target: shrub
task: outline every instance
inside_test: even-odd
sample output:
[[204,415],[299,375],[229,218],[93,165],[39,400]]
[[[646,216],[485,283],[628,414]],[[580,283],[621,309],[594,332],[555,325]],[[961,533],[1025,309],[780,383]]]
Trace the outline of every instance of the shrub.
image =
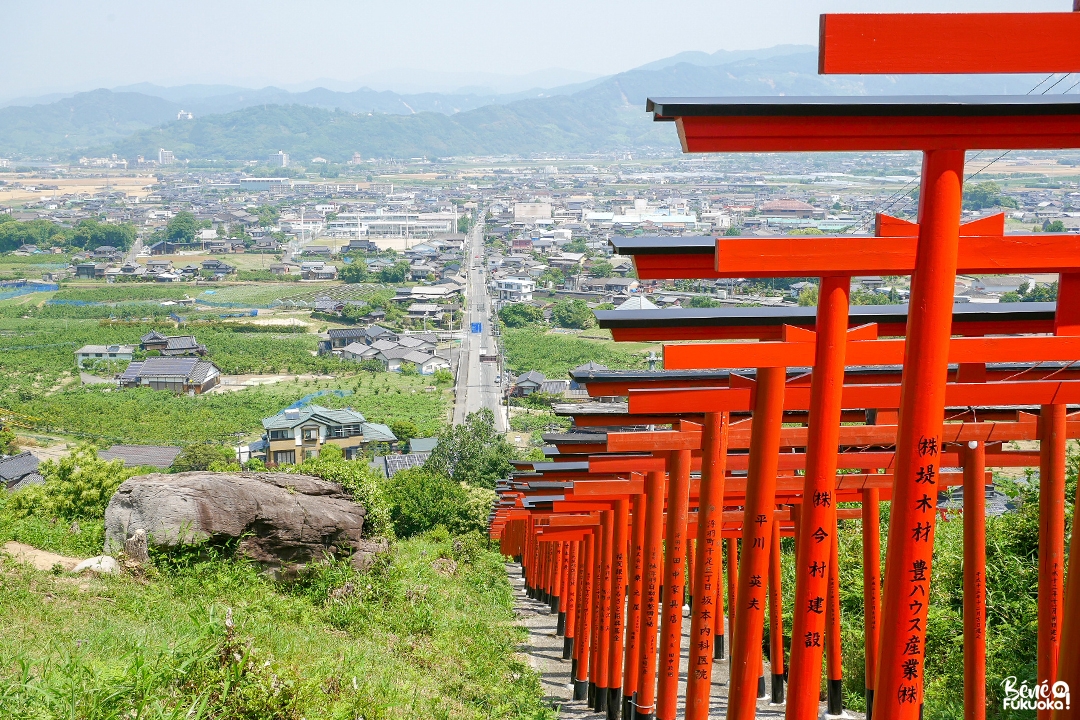
[[204,471],[221,471],[235,462],[235,455],[231,448],[203,443],[186,446],[176,457],[171,468],[173,472]]
[[84,445],[75,450],[72,454],[58,461],[49,460],[41,465],[39,471],[45,480],[43,484],[32,486],[14,494],[11,499],[10,507],[19,516],[57,517],[64,519],[94,519],[103,517],[109,501],[121,483],[136,474],[139,470],[125,468],[122,460],[105,461],[99,458],[94,447]]
[[490,491],[471,487],[425,467],[419,467],[397,472],[389,482],[388,493],[391,520],[397,537],[409,537],[441,527],[453,534],[483,531],[494,494]]
[[392,535],[389,507],[384,492],[382,476],[364,461],[349,461],[344,459],[341,449],[337,445],[325,444],[318,457],[308,459],[301,463],[283,468],[285,472],[311,475],[340,484],[348,491],[355,501],[363,505],[366,511],[364,535]]

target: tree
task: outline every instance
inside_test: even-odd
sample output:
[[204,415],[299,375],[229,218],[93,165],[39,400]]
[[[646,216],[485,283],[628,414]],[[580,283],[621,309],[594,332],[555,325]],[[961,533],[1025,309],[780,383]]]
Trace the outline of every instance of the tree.
[[586,242],[584,238],[574,238],[562,248],[565,252],[583,253],[587,252]]
[[490,409],[485,408],[467,416],[462,424],[449,427],[440,434],[437,444],[425,466],[458,482],[463,482],[476,487],[494,488],[496,481],[506,477],[512,469],[510,460],[516,456],[515,449],[494,428],[494,415]]
[[805,307],[816,307],[818,302],[818,286],[813,286],[811,287],[805,287],[801,289],[798,298],[798,305]]
[[270,205],[262,205],[255,209],[253,214],[258,216],[260,227],[273,227],[277,222],[280,216],[280,213],[277,207]]
[[470,230],[472,225],[472,220],[471,216],[466,214],[459,217],[457,221],[457,233],[467,234]]
[[365,261],[357,259],[343,267],[340,274],[343,281],[350,284],[366,282],[369,277],[368,270]]
[[169,221],[166,226],[166,237],[169,241],[179,243],[189,243],[193,241],[196,235],[197,227],[197,222],[193,214],[184,210],[175,214]]
[[562,271],[557,268],[549,267],[539,276],[538,283],[543,286],[549,283],[556,287],[561,287],[566,282],[566,277]]
[[1034,283],[1022,286],[1019,291],[1003,293],[999,301],[1003,303],[1012,302],[1052,302],[1056,301],[1058,292],[1058,282],[1054,282],[1048,285],[1038,285]]
[[84,219],[77,224],[73,230],[71,241],[73,246],[88,250],[103,246],[111,246],[124,250],[129,249],[133,244],[137,234],[135,227],[129,223],[117,224],[104,224],[92,219]]
[[400,283],[405,281],[408,276],[410,269],[410,265],[408,261],[403,260],[395,262],[392,266],[382,268],[379,272],[379,280],[384,283]]
[[966,189],[963,193],[963,209],[977,210],[994,207],[1009,207],[1014,208],[1018,206],[1017,200],[1002,195],[1000,186],[993,182],[983,182]]
[[594,317],[585,301],[580,299],[569,301],[561,301],[556,303],[552,310],[552,320],[556,326],[565,328],[584,329],[591,327],[594,323]]
[[541,322],[543,319],[543,313],[541,309],[533,305],[526,303],[511,303],[503,306],[499,311],[499,318],[506,325],[511,328],[521,328],[533,323]]
[[172,472],[205,471],[210,470],[212,465],[219,463],[229,464],[235,461],[235,454],[231,448],[203,443],[186,446],[175,458],[171,468]]
[[589,274],[593,277],[598,278],[611,278],[614,274],[614,269],[611,263],[605,260],[600,260],[592,264],[589,270]]
[[24,244],[29,244],[47,247],[54,244],[66,244],[68,240],[67,231],[54,223],[42,219],[25,222],[21,222],[7,214],[0,214],[0,252],[9,252],[17,249]]
[[735,226],[730,226],[725,231],[724,235],[730,237],[739,236],[742,234],[741,227]]
[[722,304],[709,297],[699,295],[691,298],[687,305],[689,308],[711,308],[720,307]]
[[16,433],[7,428],[0,428],[0,456],[13,454],[17,449],[15,444],[17,439]]
[[1063,233],[1067,231],[1062,220],[1056,220],[1052,221],[1046,220],[1043,225],[1043,231],[1053,233]]

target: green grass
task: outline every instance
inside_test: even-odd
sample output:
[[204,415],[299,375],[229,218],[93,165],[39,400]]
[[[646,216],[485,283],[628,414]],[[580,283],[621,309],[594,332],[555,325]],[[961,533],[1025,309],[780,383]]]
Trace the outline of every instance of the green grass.
[[[502,334],[510,369],[517,374],[537,369],[550,378],[566,378],[568,370],[591,361],[604,365],[612,369],[641,369],[647,367],[648,351],[657,347],[638,343],[617,343],[610,341],[586,339],[570,334],[551,333],[537,328],[507,329]],[[603,331],[591,330],[587,334],[596,334]]]
[[[512,593],[499,555],[470,542],[459,556],[457,573],[448,578],[433,571],[432,562],[440,556],[454,557],[451,540],[444,535],[399,542],[388,559],[363,576],[345,565],[326,566],[293,585],[276,584],[245,563],[233,560],[159,561],[147,578],[117,577],[75,579],[5,563],[0,568],[0,610],[7,620],[0,641],[0,716],[19,720],[158,718],[284,719],[511,718],[543,718],[555,716],[544,704],[538,678],[516,651],[526,633],[513,625]],[[332,589],[345,594],[337,600],[330,596]]]

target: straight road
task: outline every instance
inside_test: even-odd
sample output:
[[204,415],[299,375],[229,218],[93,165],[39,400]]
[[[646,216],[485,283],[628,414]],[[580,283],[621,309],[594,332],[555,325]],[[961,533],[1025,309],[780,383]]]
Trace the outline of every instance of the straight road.
[[[484,270],[485,256],[482,219],[487,211],[482,209],[478,211],[479,219],[467,239],[465,250],[465,260],[467,268],[466,307],[463,320],[463,336],[458,358],[454,423],[459,425],[467,415],[485,407],[495,414],[496,429],[500,432],[507,432],[505,408],[502,404],[502,385],[497,382],[501,364],[496,362],[480,362],[481,350],[493,356],[498,352],[492,330],[491,303],[485,285],[486,274]],[[480,323],[482,333],[470,332],[475,323]]]

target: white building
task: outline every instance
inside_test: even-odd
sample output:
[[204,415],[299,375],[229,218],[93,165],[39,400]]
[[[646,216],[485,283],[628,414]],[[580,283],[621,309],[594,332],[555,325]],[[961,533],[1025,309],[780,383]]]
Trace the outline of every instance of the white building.
[[270,167],[287,167],[289,163],[289,154],[279,150],[278,152],[269,156],[267,162]]
[[539,220],[550,220],[552,216],[552,212],[551,203],[547,202],[540,203],[514,203],[514,221],[533,222]]
[[159,147],[158,164],[161,165],[169,165],[174,164],[175,160],[173,152]]
[[106,362],[131,361],[133,357],[134,345],[87,345],[75,351],[76,364],[79,368],[83,368],[85,364],[100,361]]
[[372,213],[341,213],[327,225],[327,236],[339,238],[370,238],[383,249],[390,248],[398,250],[408,249],[414,244],[436,236],[457,233],[458,212],[420,213],[385,209],[381,208]]
[[508,277],[497,281],[496,285],[499,295],[499,300],[507,302],[528,302],[532,301],[534,292],[536,287],[536,282],[533,278],[517,277]]

